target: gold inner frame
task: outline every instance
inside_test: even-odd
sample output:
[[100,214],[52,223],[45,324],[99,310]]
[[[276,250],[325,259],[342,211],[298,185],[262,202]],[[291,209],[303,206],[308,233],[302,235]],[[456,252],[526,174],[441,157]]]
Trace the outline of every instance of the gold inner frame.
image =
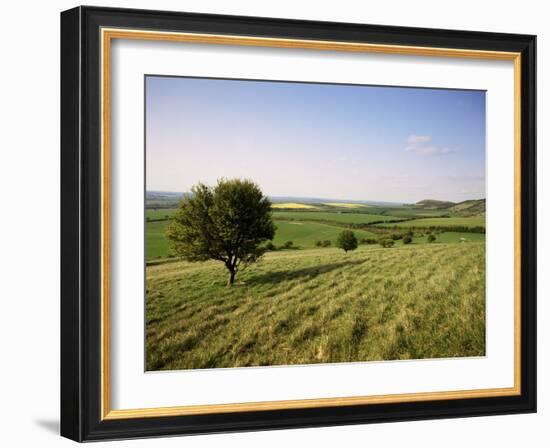
[[[151,31],[124,29],[101,28],[101,215],[101,348],[101,419],[118,419],[192,415],[218,413],[308,408],[457,399],[521,395],[521,263],[521,53],[507,52],[362,43],[293,39]],[[514,387],[450,391],[413,393],[309,399],[163,407],[131,409],[111,409],[110,370],[110,166],[110,51],[112,39],[121,39],[212,44],[356,52],[498,60],[513,61],[514,65],[514,279]]]

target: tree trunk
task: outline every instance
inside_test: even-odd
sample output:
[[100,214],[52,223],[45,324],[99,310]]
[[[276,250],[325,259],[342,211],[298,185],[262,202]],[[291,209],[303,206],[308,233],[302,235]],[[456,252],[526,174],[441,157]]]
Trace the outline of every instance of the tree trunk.
[[234,269],[228,268],[230,272],[229,280],[228,282],[228,286],[233,286],[235,277],[235,273],[236,273]]

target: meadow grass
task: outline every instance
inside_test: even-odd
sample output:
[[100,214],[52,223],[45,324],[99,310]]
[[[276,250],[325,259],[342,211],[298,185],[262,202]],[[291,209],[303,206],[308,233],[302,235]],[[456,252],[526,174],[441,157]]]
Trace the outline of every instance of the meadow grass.
[[337,249],[316,249],[270,253],[260,262],[239,273],[234,288],[226,287],[227,274],[221,263],[212,261],[200,263],[176,262],[146,267],[146,370],[210,368],[451,357],[480,356],[485,355],[485,246],[481,241],[465,244],[432,244],[400,246],[388,249],[365,245],[347,254]]

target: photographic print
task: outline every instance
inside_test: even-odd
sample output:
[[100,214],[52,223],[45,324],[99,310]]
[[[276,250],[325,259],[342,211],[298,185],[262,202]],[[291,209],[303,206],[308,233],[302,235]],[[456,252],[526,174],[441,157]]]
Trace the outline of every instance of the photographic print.
[[145,335],[147,371],[270,366],[485,356],[485,209],[486,205],[485,156],[486,120],[485,91],[253,80],[179,77],[149,75],[145,77],[145,268],[146,272]]

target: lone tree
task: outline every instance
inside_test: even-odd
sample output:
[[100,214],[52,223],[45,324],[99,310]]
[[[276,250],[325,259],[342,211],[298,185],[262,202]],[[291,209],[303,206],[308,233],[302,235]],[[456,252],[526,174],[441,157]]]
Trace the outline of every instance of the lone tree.
[[233,286],[235,277],[239,269],[259,260],[266,250],[262,244],[274,238],[275,230],[271,213],[271,203],[256,184],[249,180],[233,179],[229,180],[221,179],[213,188],[200,183],[191,189],[192,194],[182,200],[166,233],[175,254],[191,262],[203,261],[211,259],[223,262],[229,272],[228,286]]
[[352,231],[348,230],[344,230],[339,234],[336,242],[336,246],[344,250],[346,253],[351,250],[355,250],[358,246],[358,242],[356,236]]

